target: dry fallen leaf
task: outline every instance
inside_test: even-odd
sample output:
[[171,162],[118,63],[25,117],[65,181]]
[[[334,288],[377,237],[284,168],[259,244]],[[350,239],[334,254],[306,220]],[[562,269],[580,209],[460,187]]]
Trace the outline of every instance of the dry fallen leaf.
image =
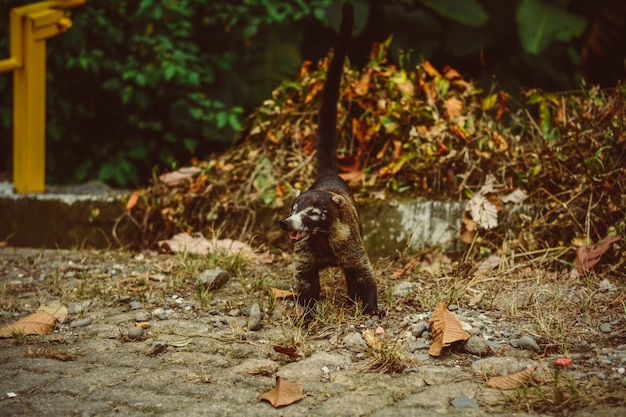
[[468,212],[472,220],[480,227],[487,230],[495,228],[498,224],[498,207],[484,195],[477,193],[468,201],[465,208],[465,212]]
[[25,317],[14,323],[6,326],[0,329],[0,337],[11,337],[16,334],[31,335],[41,335],[50,334],[53,332],[56,322],[56,318],[51,314],[41,311],[43,312],[37,312]]
[[467,340],[470,336],[467,332],[463,330],[461,323],[457,316],[448,310],[445,303],[441,301],[433,313],[430,321],[430,325],[432,336],[434,341],[429,350],[430,356],[439,356],[443,348],[448,346],[455,342]]
[[588,271],[599,262],[602,256],[611,246],[614,243],[622,239],[621,235],[617,235],[613,236],[610,236],[602,240],[596,245],[583,245],[577,248],[574,263],[578,272],[581,273]]
[[217,239],[209,240],[202,236],[194,237],[186,233],[178,233],[169,239],[160,241],[158,243],[159,250],[164,252],[189,253],[205,255],[213,251],[229,256],[241,256],[251,259],[256,257],[252,248],[248,245],[240,241],[229,239]]
[[303,356],[297,353],[297,348],[295,347],[285,347],[277,345],[272,345],[273,349],[278,353],[280,353],[290,357],[291,358],[296,359],[301,357]]
[[60,322],[64,322],[68,315],[67,309],[60,301],[55,301],[47,305],[42,305],[38,308],[37,312],[44,312],[48,313],[56,318]]
[[382,339],[376,336],[375,333],[370,330],[367,330],[363,332],[362,336],[366,343],[371,349],[378,350],[382,347]]
[[270,292],[274,299],[291,299],[295,297],[295,295],[293,292],[272,287],[271,289],[270,287]]
[[184,181],[192,178],[196,175],[200,173],[203,169],[196,167],[182,167],[176,171],[163,174],[159,176],[159,180],[164,183],[171,187],[174,187],[183,183]]
[[487,382],[487,386],[491,388],[502,390],[508,390],[515,389],[522,386],[528,382],[531,378],[533,374],[537,367],[535,366],[513,374],[502,376],[498,376],[490,378]]
[[259,400],[264,400],[269,402],[273,407],[279,407],[289,405],[298,401],[304,398],[302,386],[300,383],[291,382],[278,376],[276,378],[276,385],[272,390],[260,395]]
[[130,211],[137,203],[139,199],[140,195],[139,191],[134,191],[129,198],[127,202],[125,207],[127,211]]

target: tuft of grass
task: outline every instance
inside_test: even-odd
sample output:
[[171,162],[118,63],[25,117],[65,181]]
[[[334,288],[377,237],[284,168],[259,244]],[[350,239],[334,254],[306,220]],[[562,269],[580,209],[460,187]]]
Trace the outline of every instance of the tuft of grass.
[[393,338],[383,337],[377,341],[381,342],[374,346],[369,345],[370,358],[364,364],[360,365],[360,369],[364,371],[370,371],[382,373],[400,373],[405,369],[415,367],[416,361],[407,350],[403,341]]

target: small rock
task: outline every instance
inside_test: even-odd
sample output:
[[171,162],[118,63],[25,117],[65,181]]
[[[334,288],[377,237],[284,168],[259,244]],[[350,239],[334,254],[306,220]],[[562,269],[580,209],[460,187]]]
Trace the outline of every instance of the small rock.
[[510,344],[516,348],[523,349],[532,350],[537,353],[541,352],[541,349],[537,343],[530,337],[526,336],[523,336],[518,339],[514,339],[510,340]]
[[85,327],[91,325],[92,323],[90,319],[89,318],[86,318],[82,319],[76,320],[71,323],[70,327],[75,328]]
[[141,302],[135,301],[131,301],[129,304],[130,309],[133,310],[138,310],[143,308],[143,306]]
[[250,341],[255,341],[259,340],[259,337],[257,333],[250,331],[248,332],[243,333],[242,338],[243,340]]
[[151,319],[150,314],[144,311],[139,311],[135,316],[135,321],[138,322],[145,322],[150,320]]
[[162,308],[157,308],[152,311],[152,317],[155,317],[159,319],[160,320],[166,320],[167,318],[167,314],[166,314],[164,309]]
[[407,281],[403,281],[396,285],[393,289],[393,295],[396,297],[405,297],[412,293],[415,288],[419,286],[419,283],[411,282]]
[[231,309],[228,313],[229,316],[233,317],[237,317],[241,316],[241,310],[237,309]]
[[367,350],[367,345],[361,334],[357,332],[352,332],[344,337],[343,341],[345,348],[349,350],[354,352],[363,351]]
[[222,287],[228,281],[230,277],[230,273],[228,271],[220,269],[213,269],[209,270],[205,270],[201,273],[197,279],[198,284],[202,285],[211,290],[216,290]]
[[484,338],[477,336],[472,336],[465,342],[464,347],[465,351],[471,354],[479,356],[485,356],[491,354],[491,348],[487,343]]
[[260,307],[258,303],[254,303],[251,307],[248,320],[248,328],[253,331],[257,331],[261,329],[262,325],[261,324],[261,314]]
[[428,325],[426,323],[422,322],[421,323],[417,323],[411,326],[410,330],[412,334],[416,337],[421,337],[422,333],[428,329]]
[[612,327],[610,323],[602,323],[599,328],[599,330],[603,333],[609,333],[612,331]]
[[454,312],[452,311],[457,311],[459,309],[458,305],[454,304],[449,304],[451,305],[447,305],[449,306],[447,307],[449,311]]
[[463,408],[471,408],[478,409],[479,407],[477,402],[476,399],[469,397],[458,397],[454,399],[451,401],[453,407],[458,409]]
[[138,327],[133,327],[128,330],[127,333],[128,338],[135,340],[140,339],[144,334],[144,329],[141,327],[136,326]]

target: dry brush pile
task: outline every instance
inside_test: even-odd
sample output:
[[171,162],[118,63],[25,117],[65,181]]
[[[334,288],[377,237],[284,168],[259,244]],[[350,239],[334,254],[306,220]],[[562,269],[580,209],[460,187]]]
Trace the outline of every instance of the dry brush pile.
[[[523,203],[534,209],[503,220],[499,226],[472,236],[476,253],[495,252],[505,247],[533,255],[554,248],[564,248],[558,253],[571,253],[579,246],[591,246],[609,237],[618,250],[623,241],[611,236],[623,236],[626,228],[626,86],[605,90],[589,86],[574,92],[550,93],[536,90],[523,91],[519,103],[503,91],[483,91],[452,68],[437,69],[427,62],[407,70],[386,60],[388,43],[373,46],[369,64],[361,70],[345,66],[339,109],[340,142],[339,168],[359,199],[420,198],[466,202],[489,182],[488,200],[500,209],[502,204],[498,196],[521,188],[529,196]],[[272,241],[269,222],[259,219],[260,213],[272,213],[290,203],[297,189],[305,189],[313,180],[317,110],[328,58],[317,67],[305,61],[297,80],[283,83],[264,104],[248,117],[232,149],[205,161],[195,161],[192,169],[155,177],[153,185],[134,194],[124,220],[141,232],[134,245],[145,246],[180,231],[212,232],[217,224],[236,237],[248,236],[252,230]],[[605,249],[612,272],[624,267],[623,251]]]

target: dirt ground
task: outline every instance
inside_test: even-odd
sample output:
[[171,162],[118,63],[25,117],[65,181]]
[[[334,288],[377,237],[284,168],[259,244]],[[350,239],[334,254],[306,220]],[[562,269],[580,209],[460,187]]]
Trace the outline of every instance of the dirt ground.
[[[0,326],[7,326],[45,306],[59,301],[69,312],[50,335],[38,336],[15,332],[0,341],[0,416],[94,416],[115,415],[210,416],[496,416],[500,415],[599,416],[626,415],[626,316],[624,283],[610,276],[577,275],[566,269],[554,271],[532,262],[512,264],[503,262],[478,267],[453,263],[440,256],[417,262],[409,258],[381,259],[376,262],[382,317],[362,316],[345,297],[341,273],[333,270],[324,275],[324,299],[313,322],[304,326],[292,299],[284,298],[271,288],[291,290],[290,255],[273,250],[250,258],[217,251],[205,256],[107,251],[18,249],[7,247],[0,249]],[[428,322],[440,300],[461,320],[464,328],[480,342],[478,351],[460,342],[444,350],[439,358],[427,354],[433,341]],[[277,409],[258,397],[274,388],[277,376],[302,385],[303,399]],[[534,367],[533,375],[509,390],[490,388],[490,378],[519,372]],[[204,270],[228,269],[228,280],[218,289],[197,282]],[[365,330],[375,334],[381,344],[375,349],[363,339]],[[260,326],[253,325],[255,303],[260,307]]]

